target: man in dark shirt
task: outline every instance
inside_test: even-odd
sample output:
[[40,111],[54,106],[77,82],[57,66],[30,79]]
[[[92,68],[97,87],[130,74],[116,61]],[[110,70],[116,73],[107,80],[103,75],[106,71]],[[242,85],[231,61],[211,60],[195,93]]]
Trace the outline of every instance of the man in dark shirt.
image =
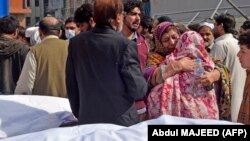
[[20,41],[16,39],[18,35],[18,33],[19,21],[15,18],[11,16],[6,16],[0,19],[0,49],[0,95],[3,94],[14,94],[14,90],[23,66],[27,52],[29,51],[29,47]]
[[127,126],[133,125],[138,122],[138,116],[134,104],[136,99],[144,97],[147,91],[147,84],[141,73],[137,52],[137,48],[135,42],[129,40],[116,31],[121,31],[123,23],[123,5],[121,0],[96,0],[94,4],[94,21],[96,22],[96,26],[91,30],[80,34],[70,40],[66,74],[67,91],[69,100],[73,114],[78,118],[79,124],[100,123],[110,123]]

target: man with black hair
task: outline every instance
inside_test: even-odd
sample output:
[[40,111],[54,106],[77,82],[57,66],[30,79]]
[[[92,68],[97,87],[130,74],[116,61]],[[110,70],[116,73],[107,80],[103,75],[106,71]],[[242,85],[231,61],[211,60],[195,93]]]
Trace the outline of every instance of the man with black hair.
[[[147,60],[150,48],[150,45],[144,36],[140,35],[137,31],[138,27],[139,28],[143,10],[141,1],[135,0],[130,0],[124,3],[124,13],[125,11],[124,22],[122,32],[125,37],[137,43],[137,48],[138,56],[140,64],[141,69],[141,73],[143,73],[146,67]],[[141,121],[146,119],[146,107],[145,103],[143,99],[137,99],[136,104],[137,111],[139,115],[139,118]]]
[[241,26],[239,30],[239,35],[240,35],[248,31],[249,29],[250,31],[250,21],[248,20],[246,20]]
[[150,44],[150,48],[151,46],[150,51],[154,50],[151,48],[154,46],[153,35],[151,31],[152,31],[153,23],[153,19],[151,17],[147,16],[143,16],[140,23],[140,27],[137,30],[137,32],[145,37]]
[[243,92],[246,76],[246,71],[241,67],[239,59],[236,54],[240,51],[239,50],[238,40],[232,36],[236,33],[235,26],[236,24],[234,16],[228,13],[224,14],[221,14],[215,18],[214,28],[213,31],[215,39],[215,42],[210,52],[210,56],[216,60],[221,60],[224,65],[229,68],[230,72],[231,80],[232,91],[231,108],[231,118],[234,123],[235,121],[236,123],[241,103],[243,96]]
[[65,22],[65,35],[67,39],[70,39],[79,34],[80,32],[79,24],[75,22],[74,18],[73,17],[69,17]]
[[140,26],[139,30],[136,30],[143,35],[153,34],[151,32],[153,24],[153,19],[151,17],[147,16],[143,16],[141,19]]
[[163,22],[169,22],[174,23],[172,19],[170,17],[166,16],[161,16],[157,18],[157,19],[159,23],[158,24],[162,23]]
[[25,44],[27,44],[28,46],[29,43],[26,38],[25,36],[25,32],[26,30],[23,26],[19,26],[18,29],[18,35],[16,39],[17,39]]
[[36,44],[30,51],[27,55],[24,66],[16,87],[15,93],[20,94],[48,95],[50,96],[65,97],[67,96],[66,87],[65,76],[65,72],[67,55],[68,45],[68,41],[63,40],[59,39],[59,35],[61,34],[61,30],[62,22],[55,18],[51,16],[50,17],[46,17],[42,19],[39,23],[39,31],[40,37],[42,41],[40,44]]
[[142,72],[143,72],[146,66],[146,62],[150,47],[148,42],[146,41],[144,36],[141,36],[137,31],[140,26],[141,18],[143,14],[142,11],[143,11],[142,4],[140,1],[136,0],[131,0],[125,3],[124,4],[124,13],[125,11],[124,22],[122,32],[125,37],[136,42],[138,47],[138,55],[141,67]]
[[16,83],[18,79],[22,69],[26,55],[29,50],[29,47],[23,43],[16,39],[18,35],[19,20],[18,22],[18,20],[11,16],[6,16],[2,18],[0,18],[0,69],[0,95],[3,94],[14,94],[14,90],[16,86]]
[[93,19],[93,5],[88,3],[84,3],[86,4],[82,4],[79,8],[77,8],[74,14],[74,19],[77,24],[79,24],[81,32],[83,32],[87,31],[91,29],[95,26],[95,23]]
[[244,88],[244,97],[242,101],[240,111],[239,110],[238,122],[248,125],[250,125],[250,89],[250,60],[250,31],[245,31],[247,32],[243,33],[239,36],[239,40],[240,50],[237,55],[240,60],[241,66],[247,70],[247,76]]

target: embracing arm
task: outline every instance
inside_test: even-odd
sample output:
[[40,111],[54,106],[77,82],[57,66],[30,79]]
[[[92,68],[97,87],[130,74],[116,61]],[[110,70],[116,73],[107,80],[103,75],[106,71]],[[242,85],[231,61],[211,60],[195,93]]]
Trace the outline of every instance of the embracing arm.
[[158,84],[163,82],[166,79],[173,76],[178,73],[183,71],[185,72],[189,71],[193,71],[194,70],[195,62],[194,60],[187,57],[183,57],[182,59],[176,61],[172,61],[172,62],[166,65],[160,65],[160,67],[156,68],[154,72],[151,77],[151,84],[154,86]]
[[207,86],[212,85],[212,84],[220,79],[220,71],[217,69],[215,69],[209,72],[205,71],[205,74],[199,77],[199,82],[205,86]]

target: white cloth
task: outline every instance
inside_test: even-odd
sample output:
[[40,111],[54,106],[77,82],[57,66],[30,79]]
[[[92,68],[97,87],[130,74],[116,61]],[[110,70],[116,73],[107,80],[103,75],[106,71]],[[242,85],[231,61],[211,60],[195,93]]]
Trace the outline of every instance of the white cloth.
[[33,88],[36,75],[36,69],[37,63],[33,53],[32,52],[28,52],[28,54],[26,56],[25,62],[21,73],[15,89],[15,94],[32,94],[32,90]]
[[41,42],[40,36],[39,33],[39,27],[31,27],[27,28],[25,32],[25,36],[26,38],[30,38],[30,45],[32,46]]
[[2,125],[2,121],[0,117],[0,139],[3,138],[7,138],[7,134],[3,131],[1,129]]
[[[181,125],[184,124],[188,125],[203,124],[219,124],[223,125],[232,124],[240,124],[226,121],[213,120],[207,119],[191,119],[187,118],[164,115],[156,119],[145,121],[129,127],[127,127],[111,124],[89,124],[77,126],[69,127],[57,127],[63,123],[72,122],[77,121],[71,112],[68,100],[69,99],[49,96],[20,95],[10,95],[8,96],[0,96],[0,121],[2,121],[2,126],[0,126],[0,139],[3,138],[1,141],[70,141],[109,141],[113,140],[118,141],[147,141],[147,126],[150,125],[164,124],[168,125],[173,124],[177,124]],[[4,138],[7,136],[8,138]]]
[[[25,62],[23,66],[22,71],[21,73],[15,89],[15,94],[32,94],[32,89],[33,89],[36,76],[36,74],[37,62],[33,53],[29,51],[26,56]],[[51,35],[46,37],[42,40],[42,42],[48,39],[54,38],[58,38],[57,36]]]
[[52,128],[59,127],[63,123],[73,122],[77,121],[73,115],[71,111],[68,99],[64,98],[55,97],[49,96],[45,96],[23,95],[0,95],[0,120],[2,123],[0,126],[0,138],[10,137],[23,134],[39,131]]
[[210,29],[214,29],[214,24],[212,23],[204,22],[202,23],[201,23],[200,27],[205,26],[209,27]]
[[211,50],[210,55],[213,58],[222,60],[225,65],[229,68],[231,77],[232,96],[231,103],[231,111],[232,121],[236,122],[237,120],[239,111],[243,96],[243,92],[246,78],[246,71],[242,68],[238,58],[237,55],[240,49],[238,44],[238,40],[234,38],[232,34],[224,34],[215,40],[215,43]]
[[89,124],[71,127],[57,128],[42,131],[34,133],[22,135],[10,138],[5,139],[2,141],[28,141],[32,140],[37,141],[147,141],[147,137],[148,135],[147,131],[148,129],[148,125],[159,125],[157,124],[166,125],[171,125],[175,124],[180,125],[211,124],[216,125],[220,125],[237,124],[231,122],[215,120],[197,119],[191,119],[166,115],[159,116],[159,118],[142,122],[135,125],[129,127],[125,127],[111,124]]
[[39,27],[30,27],[26,29],[25,32],[25,37],[29,38],[33,35],[35,31],[39,29]]

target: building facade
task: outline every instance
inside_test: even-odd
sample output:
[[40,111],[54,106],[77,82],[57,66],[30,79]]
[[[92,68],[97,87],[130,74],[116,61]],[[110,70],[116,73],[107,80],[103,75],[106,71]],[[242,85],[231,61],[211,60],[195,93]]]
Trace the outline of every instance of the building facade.
[[26,15],[30,14],[31,12],[32,14],[32,10],[30,8],[26,7],[25,2],[26,1],[20,0],[9,0],[9,14],[15,17],[19,20],[21,26],[26,27],[26,18],[25,20]]
[[34,26],[40,21],[40,19],[44,17],[44,0],[25,0],[25,6],[31,9],[32,11],[33,12],[27,15],[26,16],[26,23],[27,27]]
[[61,20],[64,21],[67,17],[72,16],[74,12],[81,4],[86,2],[86,0],[25,0],[25,5],[31,9],[32,9],[32,13],[26,15],[26,22],[28,27],[33,26],[35,26],[43,17],[48,16],[52,16],[56,17]]
[[86,3],[86,0],[65,0],[64,2],[64,6],[62,10],[62,16],[64,16],[60,19],[65,20],[69,17],[72,17],[74,15],[74,11],[84,3]]

